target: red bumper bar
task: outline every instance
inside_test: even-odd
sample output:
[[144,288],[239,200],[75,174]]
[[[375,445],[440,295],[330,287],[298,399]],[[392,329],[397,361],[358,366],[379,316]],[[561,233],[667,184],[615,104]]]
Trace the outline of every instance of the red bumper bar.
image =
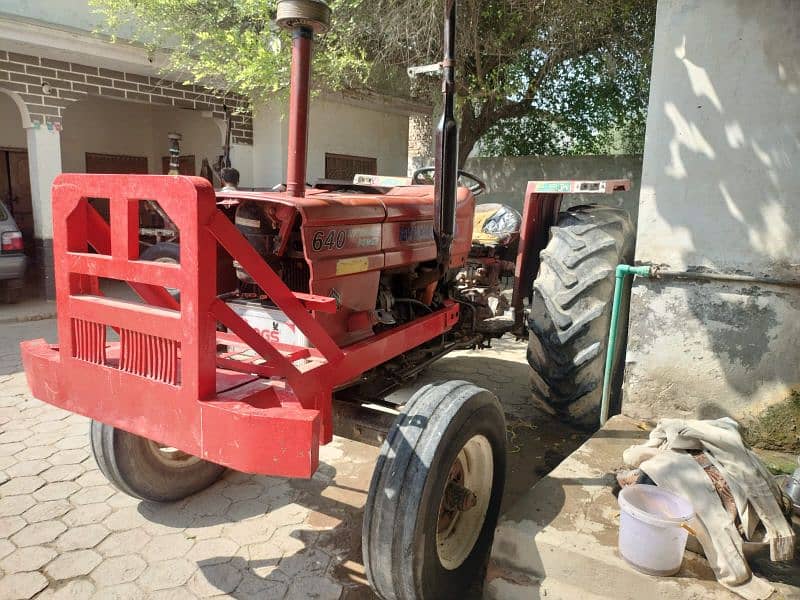
[[[55,406],[104,422],[213,462],[244,472],[303,478],[311,478],[318,465],[318,449],[320,442],[320,411],[303,408],[291,394],[274,386],[271,381],[228,371],[218,370],[218,393],[212,400],[198,401],[194,407],[182,406],[177,388],[163,385],[155,398],[146,379],[130,378],[123,372],[110,369],[99,371],[87,362],[85,373],[80,373],[81,365],[73,363],[69,376],[64,376],[57,348],[40,339],[21,343],[21,348],[26,377],[33,396]],[[112,344],[106,352],[113,357],[115,348]]]

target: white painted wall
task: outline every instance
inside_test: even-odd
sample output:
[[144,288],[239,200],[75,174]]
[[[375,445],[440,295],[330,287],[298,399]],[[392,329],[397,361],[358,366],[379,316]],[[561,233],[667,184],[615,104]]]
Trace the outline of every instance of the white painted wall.
[[311,182],[325,176],[325,153],[343,154],[377,158],[378,173],[384,175],[405,176],[407,172],[409,115],[390,113],[363,108],[358,106],[320,99],[313,104],[310,116],[309,157],[309,178]]
[[[639,213],[637,259],[641,263],[665,264],[676,269],[704,268],[717,271],[800,279],[800,13],[796,0],[659,0],[656,38]],[[795,290],[777,287],[639,282],[633,289],[628,354],[626,412],[651,415],[740,413],[785,398],[791,387],[800,384],[800,298]]]
[[522,212],[528,182],[537,180],[604,179],[629,179],[632,183],[630,191],[611,195],[581,194],[564,196],[562,209],[582,204],[595,203],[624,208],[635,223],[637,216],[641,177],[642,155],[588,155],[584,156],[531,156],[509,157],[480,157],[470,158],[466,161],[464,169],[482,179],[487,185],[487,192],[477,198],[479,204],[496,202],[509,205]]
[[91,98],[76,103],[66,110],[63,119],[62,144],[62,160],[64,172],[85,173],[85,152],[148,157],[149,172],[158,173],[160,169],[153,142],[153,116],[150,107],[146,105],[105,100]]
[[253,176],[254,186],[262,188],[274,186],[285,181],[287,152],[287,141],[288,120],[283,111],[283,106],[277,102],[262,104],[254,108],[253,129],[254,140],[253,151]]
[[642,240],[639,247],[639,258],[657,257],[675,266],[702,265],[718,268],[748,268],[769,273],[800,260],[800,179],[797,175],[800,147],[800,13],[794,0],[660,0],[656,55],[654,65],[641,212],[653,234]]
[[[308,179],[310,183],[325,176],[325,153],[342,154],[377,158],[379,174],[403,176],[407,173],[409,118],[407,114],[383,111],[341,101],[318,97],[311,101],[308,165]],[[257,107],[254,118],[254,180],[257,187],[270,187],[285,180],[288,120],[283,103],[274,103]]]
[[240,174],[240,185],[243,187],[253,187],[253,181],[254,154],[252,145],[238,144],[231,144],[230,155],[232,166],[238,170]]
[[92,11],[87,0],[0,0],[0,12],[23,19],[37,21],[63,28],[63,27],[85,31],[92,32],[102,25],[102,19]]
[[184,155],[195,154],[197,173],[205,156],[213,163],[222,151],[222,135],[220,129],[213,119],[194,111],[94,98],[76,102],[66,110],[63,121],[62,144],[63,167],[65,172],[85,172],[85,153],[115,154],[147,157],[149,171],[156,174],[161,173],[161,158],[168,155],[168,144],[167,134],[174,131],[182,134],[181,150]]
[[0,92],[0,147],[26,148],[27,143],[26,134],[22,126],[22,121],[19,109],[17,105],[8,94]]

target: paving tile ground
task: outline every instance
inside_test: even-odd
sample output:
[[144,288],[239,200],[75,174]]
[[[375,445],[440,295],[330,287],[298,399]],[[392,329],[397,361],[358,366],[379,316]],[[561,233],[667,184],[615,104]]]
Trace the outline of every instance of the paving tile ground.
[[[20,598],[170,598],[193,598],[359,600],[373,597],[365,583],[360,544],[362,514],[377,449],[357,442],[338,438],[320,451],[321,467],[310,481],[299,481],[230,472],[208,490],[176,504],[160,505],[137,501],[111,487],[99,471],[89,449],[88,420],[39,402],[29,395],[18,353],[18,340],[39,337],[54,340],[54,320],[0,325],[0,600]],[[431,371],[432,377],[469,380],[495,391],[503,402],[509,423],[509,472],[505,506],[580,444],[584,436],[548,419],[531,407],[524,344],[502,339],[491,350],[458,353],[442,360]]]

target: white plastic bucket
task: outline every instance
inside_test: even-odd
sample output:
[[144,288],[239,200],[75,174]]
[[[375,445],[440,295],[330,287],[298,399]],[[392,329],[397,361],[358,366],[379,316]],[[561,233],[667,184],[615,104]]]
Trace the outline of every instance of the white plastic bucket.
[[666,576],[673,575],[679,571],[682,564],[688,533],[681,527],[695,516],[691,503],[681,497],[653,485],[641,485],[637,484],[622,489],[618,498],[620,509],[619,549],[623,558],[638,570],[651,575]]

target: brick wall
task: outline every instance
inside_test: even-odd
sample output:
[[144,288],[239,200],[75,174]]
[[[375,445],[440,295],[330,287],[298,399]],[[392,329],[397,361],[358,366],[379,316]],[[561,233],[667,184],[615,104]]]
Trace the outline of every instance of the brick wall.
[[[0,51],[0,88],[18,93],[27,107],[32,124],[60,129],[64,109],[73,103],[89,96],[212,112],[215,118],[224,119],[223,103],[233,110],[231,135],[233,143],[253,145],[252,115],[244,98],[230,94],[222,97],[203,87],[185,84],[156,77],[146,76],[11,52]],[[42,91],[46,83],[52,89],[48,95]]]

